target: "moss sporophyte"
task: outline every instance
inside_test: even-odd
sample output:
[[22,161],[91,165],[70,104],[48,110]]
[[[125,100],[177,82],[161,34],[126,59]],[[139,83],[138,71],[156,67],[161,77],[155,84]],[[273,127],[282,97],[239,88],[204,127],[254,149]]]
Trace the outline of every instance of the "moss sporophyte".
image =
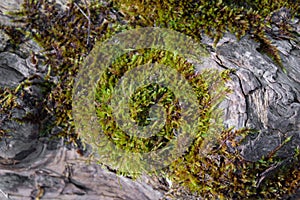
[[[264,158],[259,162],[247,162],[237,152],[229,152],[226,144],[231,143],[233,147],[239,144],[242,140],[236,141],[236,136],[246,136],[250,130],[239,130],[235,131],[222,129],[222,121],[219,117],[221,113],[213,109],[228,91],[225,87],[221,87],[228,79],[230,71],[218,72],[210,70],[197,74],[192,64],[175,51],[142,48],[132,50],[118,56],[102,74],[98,81],[92,97],[96,117],[94,121],[103,129],[104,136],[119,149],[139,155],[159,149],[166,148],[171,141],[178,138],[178,131],[182,124],[181,118],[185,111],[180,104],[180,100],[169,87],[156,83],[148,83],[134,90],[128,99],[128,118],[139,127],[153,127],[161,115],[165,120],[161,130],[150,137],[143,137],[125,132],[120,128],[121,122],[114,120],[113,111],[111,107],[111,97],[123,76],[126,76],[126,72],[134,70],[137,66],[158,63],[168,66],[180,73],[192,88],[195,94],[198,110],[195,136],[190,145],[185,148],[183,154],[175,159],[171,158],[162,170],[171,178],[178,187],[184,187],[204,198],[234,198],[238,199],[251,198],[279,198],[284,195],[294,193],[299,187],[300,178],[299,167],[299,153],[296,152],[294,157],[287,161],[281,160],[273,156]],[[201,35],[204,33],[215,39],[215,45],[227,31],[234,33],[239,38],[246,34],[250,34],[262,44],[260,50],[271,56],[280,67],[281,60],[277,49],[272,46],[266,34],[270,23],[269,19],[273,12],[283,7],[291,11],[291,18],[299,13],[299,4],[281,0],[276,1],[264,0],[245,1],[225,0],[189,0],[185,1],[169,0],[160,1],[156,0],[133,1],[127,0],[112,0],[105,4],[94,1],[86,3],[79,1],[70,1],[62,11],[53,1],[24,0],[22,9],[13,15],[26,26],[16,27],[2,27],[4,31],[14,39],[16,49],[22,40],[32,37],[44,48],[48,69],[48,74],[45,78],[48,85],[45,90],[46,98],[43,105],[44,110],[55,117],[55,126],[59,126],[61,131],[57,136],[61,137],[70,138],[70,142],[77,142],[81,132],[75,132],[72,111],[72,92],[75,80],[83,60],[93,48],[96,41],[102,41],[122,31],[142,27],[159,27],[177,31],[183,34],[190,36],[196,41],[201,41]],[[0,90],[1,112],[6,112],[15,105],[14,100],[15,91],[7,90]],[[123,158],[125,164],[129,159],[139,166],[122,166],[123,171],[132,167],[131,172],[138,172],[146,166],[139,156]],[[280,26],[281,31],[290,34],[288,26]],[[119,154],[112,154],[108,151],[104,156],[117,157]],[[56,76],[58,81],[54,83],[49,76]],[[98,140],[96,132],[91,137]],[[272,170],[275,166],[282,166],[277,170]],[[211,118],[216,122],[213,127]],[[0,129],[0,134],[6,132]],[[214,89],[219,92],[213,94]],[[175,37],[171,42],[177,41]],[[24,89],[20,87],[19,93]],[[121,118],[124,113],[119,113]],[[271,172],[266,176],[266,171]],[[291,163],[285,165],[279,163]]]

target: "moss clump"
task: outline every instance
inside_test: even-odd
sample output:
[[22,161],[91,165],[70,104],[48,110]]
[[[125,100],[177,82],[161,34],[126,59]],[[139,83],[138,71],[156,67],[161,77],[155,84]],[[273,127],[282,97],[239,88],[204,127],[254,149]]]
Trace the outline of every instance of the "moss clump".
[[[166,146],[170,141],[176,137],[176,133],[181,125],[180,118],[182,113],[180,105],[173,92],[168,89],[157,84],[148,84],[134,92],[129,102],[130,106],[131,119],[141,126],[149,125],[152,119],[149,119],[149,110],[151,106],[156,104],[160,105],[161,109],[165,110],[166,116],[165,115],[166,122],[160,131],[154,135],[146,138],[129,135],[119,127],[113,115],[111,104],[111,99],[118,81],[123,77],[126,72],[145,64],[157,63],[174,68],[185,78],[192,87],[197,98],[199,111],[197,114],[199,119],[198,133],[195,133],[197,139],[207,137],[208,130],[210,126],[210,121],[212,109],[224,96],[227,90],[223,85],[228,78],[228,71],[223,72],[221,77],[220,72],[207,71],[202,74],[195,74],[195,69],[193,65],[189,63],[184,59],[170,52],[159,51],[159,50],[144,49],[131,52],[122,56],[118,59],[108,68],[100,79],[96,93],[96,108],[100,123],[104,132],[116,146],[130,152],[138,152],[143,153],[153,151]],[[218,87],[218,91],[211,95],[212,85]],[[181,84],[176,83],[172,80],[173,84]],[[151,127],[147,130],[151,132]],[[215,128],[218,125],[214,124]]]
[[[48,85],[47,97],[43,103],[44,110],[55,117],[55,124],[63,129],[58,136],[70,138],[70,142],[77,139],[72,122],[71,107],[71,94],[75,76],[78,70],[78,65],[93,47],[95,41],[99,41],[112,34],[117,32],[117,28],[113,29],[109,28],[112,23],[121,28],[145,26],[167,27],[189,35],[200,41],[202,32],[214,38],[215,43],[221,38],[225,31],[229,31],[240,37],[248,33],[254,35],[262,44],[262,50],[273,55],[275,60],[280,64],[280,58],[276,49],[272,47],[266,35],[266,31],[269,25],[268,20],[274,11],[282,7],[290,8],[292,16],[299,14],[299,4],[281,0],[275,1],[262,0],[248,1],[221,0],[217,1],[195,0],[182,1],[174,0],[151,0],[137,1],[133,4],[131,0],[112,0],[110,4],[104,5],[93,2],[87,5],[83,3],[70,2],[64,12],[57,5],[48,1],[30,0],[24,0],[23,8],[20,12],[13,14],[20,16],[19,21],[26,25],[19,28],[17,37],[10,27],[4,27],[15,41],[16,49],[23,35],[32,37],[44,48],[47,59],[46,63],[49,68],[49,74],[58,78],[57,83],[46,76],[45,80]],[[278,198],[295,192],[299,187],[299,152],[292,158],[288,160],[279,160],[271,156],[258,162],[248,162],[239,156],[237,152],[229,152],[225,143],[238,144],[234,136],[247,133],[246,129],[235,132],[228,130],[223,131],[212,149],[205,154],[199,154],[205,146],[204,139],[209,122],[204,121],[203,128],[198,137],[188,150],[186,155],[173,162],[167,172],[177,184],[208,198]],[[162,144],[167,143],[169,138],[174,137],[174,133],[168,130],[176,127],[177,117],[170,118],[170,124],[160,136],[155,136],[152,141],[134,138],[128,142],[128,137],[121,132],[115,131],[115,124],[99,120],[104,127],[112,127],[112,131],[105,132],[111,139],[123,149],[148,151]],[[149,85],[138,92],[132,104],[132,118],[142,124],[149,123],[145,119],[148,105],[157,100],[153,96],[155,92],[162,95],[167,94],[166,99],[171,99],[176,106],[176,100],[166,88],[158,88],[154,85]],[[115,71],[107,71],[106,75],[99,84],[98,103],[107,101],[101,92],[106,92],[107,88],[115,85],[115,81],[126,71],[129,64],[134,59],[134,55],[126,55],[110,69]],[[8,110],[15,105],[13,100],[16,93],[9,90],[0,90],[1,110]],[[202,108],[204,119],[209,119],[211,113],[207,112],[212,105],[207,98],[199,98],[199,104]],[[155,57],[156,62],[162,60],[159,52],[134,52],[143,55],[146,59],[138,64],[146,62]],[[100,119],[105,113],[109,113],[106,107],[97,106]],[[184,69],[191,69],[189,64],[179,58],[175,58]],[[177,107],[171,109],[169,103],[164,104],[171,113],[180,113]],[[197,80],[194,84],[196,88],[204,84],[198,79],[190,79]],[[149,95],[150,101],[142,102],[142,96]],[[135,112],[140,104],[146,108],[140,112]],[[202,97],[208,92],[202,87],[200,91]],[[111,18],[113,9],[115,9],[120,13]],[[121,21],[127,21],[129,25],[123,25]],[[89,15],[88,20],[84,14]],[[0,134],[5,133],[1,129]],[[285,30],[289,28],[281,27]],[[165,52],[165,56],[170,53]],[[110,118],[106,119],[111,122]]]
[[[12,89],[6,88],[4,89],[0,88],[0,116],[3,115],[10,116],[11,113],[10,112],[13,108],[18,106],[17,102],[16,101],[16,96],[15,91],[11,90]],[[5,130],[0,127],[0,139],[2,139],[4,137],[8,136],[8,134],[9,130]],[[2,123],[1,121],[0,124]]]

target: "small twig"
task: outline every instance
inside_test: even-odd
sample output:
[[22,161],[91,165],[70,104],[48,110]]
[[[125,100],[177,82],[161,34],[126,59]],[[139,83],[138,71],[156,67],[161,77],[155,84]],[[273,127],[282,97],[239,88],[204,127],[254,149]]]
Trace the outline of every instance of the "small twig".
[[90,21],[91,15],[90,10],[86,0],[84,0],[85,5],[87,9],[88,17],[88,35],[87,42],[87,46],[89,46],[90,31],[91,27],[90,29],[91,25],[91,19]]
[[87,42],[87,46],[89,46],[90,30],[91,24],[90,15],[90,11],[86,0],[84,0],[85,6],[86,6],[88,15],[86,15],[86,13],[79,7],[77,3],[74,3],[74,4],[84,16],[88,21],[88,28],[87,32],[88,30]]
[[289,136],[291,137],[286,138],[284,142],[283,140],[283,143],[279,145],[273,150],[268,154],[267,158],[269,158],[273,157],[276,152],[277,152],[286,144],[291,140],[293,136]]
[[285,165],[289,162],[293,161],[292,160],[291,158],[287,158],[282,161],[272,164],[269,168],[264,171],[263,173],[259,174],[259,180],[257,180],[256,185],[257,189],[259,187],[263,180],[264,180],[269,177],[273,174],[274,174]]
[[7,199],[10,199],[8,194],[6,194],[1,188],[0,191]]

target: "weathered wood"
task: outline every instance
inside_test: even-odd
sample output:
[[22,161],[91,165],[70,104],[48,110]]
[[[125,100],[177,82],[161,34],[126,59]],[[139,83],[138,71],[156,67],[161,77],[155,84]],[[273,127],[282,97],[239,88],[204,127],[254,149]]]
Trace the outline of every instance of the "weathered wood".
[[292,141],[278,152],[278,156],[283,157],[291,156],[295,149],[300,143],[300,83],[299,79],[300,75],[300,60],[299,41],[279,39],[272,39],[273,43],[279,47],[281,57],[283,61],[283,65],[288,73],[284,73],[279,66],[275,64],[268,56],[257,51],[259,44],[247,36],[238,41],[229,41],[218,46],[215,54],[215,60],[223,67],[237,70],[230,83],[233,93],[228,96],[226,103],[226,115],[225,124],[238,128],[247,127],[255,129],[259,131],[257,135],[253,135],[246,144],[240,147],[243,155],[249,160],[255,161],[267,155],[284,141],[287,137],[292,136]]

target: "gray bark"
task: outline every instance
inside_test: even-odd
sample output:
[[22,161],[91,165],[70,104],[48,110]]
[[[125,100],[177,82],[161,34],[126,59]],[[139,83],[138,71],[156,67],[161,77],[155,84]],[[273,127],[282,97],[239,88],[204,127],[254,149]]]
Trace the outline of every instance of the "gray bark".
[[[21,108],[16,108],[10,112],[11,116],[0,114],[0,128],[10,130],[10,137],[4,138],[0,141],[0,190],[0,199],[33,199],[38,197],[44,199],[161,199],[167,191],[166,185],[155,179],[145,176],[141,180],[134,181],[125,177],[118,176],[95,163],[89,163],[88,150],[82,157],[77,153],[74,147],[65,145],[62,141],[56,141],[39,137],[40,131],[44,121],[50,120],[37,106],[43,97],[38,84],[27,88],[25,97],[17,97]],[[267,56],[258,51],[259,44],[248,35],[244,37],[239,41],[232,35],[226,34],[214,50],[211,40],[204,36],[202,42],[206,44],[211,54],[212,60],[209,64],[220,69],[237,69],[228,85],[233,91],[220,106],[224,109],[224,124],[228,127],[233,126],[237,129],[247,127],[258,130],[257,134],[248,137],[247,141],[239,147],[242,154],[247,160],[255,161],[269,154],[288,137],[292,135],[292,140],[278,151],[277,157],[288,158],[292,156],[296,147],[300,147],[300,39],[299,35],[294,39],[276,37],[270,39],[279,48],[284,67],[288,70],[286,74]],[[0,29],[0,88],[7,87],[14,88],[26,78],[35,74],[37,83],[47,74],[47,69],[39,63],[37,66],[30,62],[30,50],[38,54],[43,50],[31,40],[21,44],[19,50],[13,50],[9,48],[9,36]],[[4,12],[18,9],[21,1],[16,0],[8,2],[0,1],[0,24],[16,26]],[[36,120],[21,124],[12,119],[22,119],[29,113],[35,113]],[[300,30],[299,20],[290,21],[296,32]],[[55,127],[51,132],[56,132]],[[276,29],[276,23],[273,28]]]
[[232,80],[228,86],[234,91],[228,97],[222,105],[225,109],[225,124],[229,127],[233,126],[237,129],[244,127],[252,128],[260,131],[255,135],[248,138],[248,142],[240,147],[242,153],[247,160],[255,161],[265,156],[281,144],[288,137],[292,136],[292,141],[279,150],[278,156],[283,157],[289,157],[300,143],[300,79],[300,62],[299,39],[295,41],[280,39],[272,39],[272,42],[277,46],[280,51],[280,55],[287,72],[286,74],[267,56],[257,51],[259,44],[253,40],[248,36],[242,38],[240,41],[234,40],[234,37],[228,34],[223,39],[225,43],[220,43],[215,52],[212,53],[213,58],[222,68],[236,69],[236,73],[232,76]]

